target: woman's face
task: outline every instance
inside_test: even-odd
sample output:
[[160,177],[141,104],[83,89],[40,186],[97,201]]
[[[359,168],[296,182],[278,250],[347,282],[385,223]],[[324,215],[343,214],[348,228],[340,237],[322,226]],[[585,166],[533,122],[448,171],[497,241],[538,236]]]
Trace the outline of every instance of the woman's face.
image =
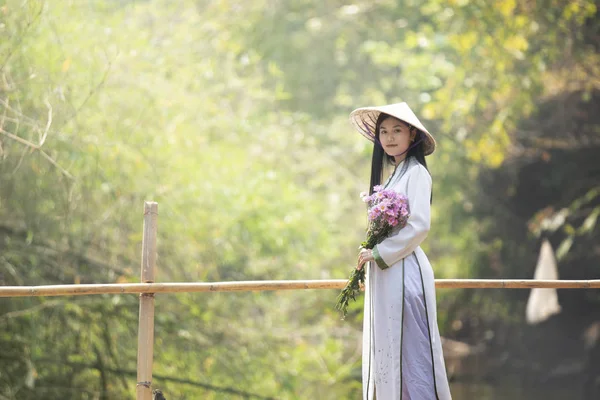
[[379,139],[386,154],[390,156],[396,156],[406,151],[415,135],[414,129],[412,133],[407,124],[393,117],[389,117],[381,123],[379,131]]

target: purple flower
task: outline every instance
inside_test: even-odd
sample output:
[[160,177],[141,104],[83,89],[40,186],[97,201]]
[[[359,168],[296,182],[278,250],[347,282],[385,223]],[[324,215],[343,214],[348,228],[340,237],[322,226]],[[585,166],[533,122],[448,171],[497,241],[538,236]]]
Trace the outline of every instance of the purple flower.
[[368,205],[368,216],[370,225],[368,232],[368,237],[375,238],[378,240],[383,239],[391,233],[391,229],[400,225],[402,228],[406,223],[409,215],[408,200],[406,196],[389,189],[384,189],[379,185],[374,188],[374,194],[370,196],[360,195]]
[[[371,196],[364,192],[360,194],[361,199],[368,205],[368,211],[369,225],[367,231],[366,239],[361,245],[362,248],[373,249],[375,245],[383,240],[393,232],[393,228],[402,228],[406,225],[409,214],[409,206],[407,197],[392,190],[384,190],[380,184],[373,188],[374,192]],[[360,291],[360,284],[364,284],[365,280],[365,267],[359,270],[355,268],[352,272],[348,282],[338,298],[337,308],[345,314],[349,301],[355,299],[355,297]]]

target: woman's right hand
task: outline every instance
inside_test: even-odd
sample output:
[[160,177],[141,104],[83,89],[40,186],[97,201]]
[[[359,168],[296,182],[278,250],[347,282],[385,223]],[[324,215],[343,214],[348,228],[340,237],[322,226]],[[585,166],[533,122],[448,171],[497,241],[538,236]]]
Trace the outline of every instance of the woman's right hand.
[[366,262],[370,261],[374,261],[374,259],[373,254],[371,249],[361,249],[359,253],[357,268],[357,270],[361,270]]

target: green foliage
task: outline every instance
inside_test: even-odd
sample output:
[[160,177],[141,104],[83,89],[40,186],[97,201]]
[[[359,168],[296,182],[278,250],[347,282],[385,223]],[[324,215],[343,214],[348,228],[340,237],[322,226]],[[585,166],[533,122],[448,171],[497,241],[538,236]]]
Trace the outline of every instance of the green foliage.
[[[371,147],[346,122],[353,107],[405,100],[412,105],[438,140],[438,150],[430,161],[434,184],[433,228],[426,246],[438,277],[468,277],[491,244],[479,242],[478,232],[486,222],[473,218],[473,182],[482,167],[501,165],[518,121],[531,114],[548,81],[560,76],[566,62],[596,62],[579,32],[596,12],[594,2],[505,2],[494,4],[482,1],[359,1],[352,4],[336,1],[199,1],[59,2],[8,0],[0,5],[0,241],[0,282],[10,285],[137,281],[144,199],[159,202],[158,281],[192,281],[343,278],[355,261],[358,243],[363,239],[366,220],[358,194],[366,188]],[[357,397],[360,390],[360,304],[351,305],[347,322],[341,322],[334,308],[336,292],[157,295],[155,362],[156,385],[163,388],[167,398],[222,398],[221,387],[284,399]],[[0,347],[9,351],[0,351],[0,393],[9,399],[58,398],[130,398],[134,392],[137,326],[137,299],[132,296],[102,296],[85,298],[3,300],[0,304]],[[462,297],[440,291],[440,305],[453,304]],[[441,306],[440,318],[450,326],[452,315]],[[595,224],[596,214],[582,228]]]

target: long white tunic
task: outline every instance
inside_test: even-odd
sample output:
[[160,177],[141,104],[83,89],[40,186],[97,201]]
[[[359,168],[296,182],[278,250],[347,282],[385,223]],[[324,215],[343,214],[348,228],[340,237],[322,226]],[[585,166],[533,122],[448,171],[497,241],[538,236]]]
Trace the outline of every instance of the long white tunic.
[[430,226],[431,177],[425,167],[412,158],[400,163],[386,184],[386,188],[407,195],[411,213],[406,226],[374,247],[375,262],[368,263],[365,290],[363,338],[363,400],[451,400],[437,321],[434,274],[428,259],[419,246],[426,237]]

